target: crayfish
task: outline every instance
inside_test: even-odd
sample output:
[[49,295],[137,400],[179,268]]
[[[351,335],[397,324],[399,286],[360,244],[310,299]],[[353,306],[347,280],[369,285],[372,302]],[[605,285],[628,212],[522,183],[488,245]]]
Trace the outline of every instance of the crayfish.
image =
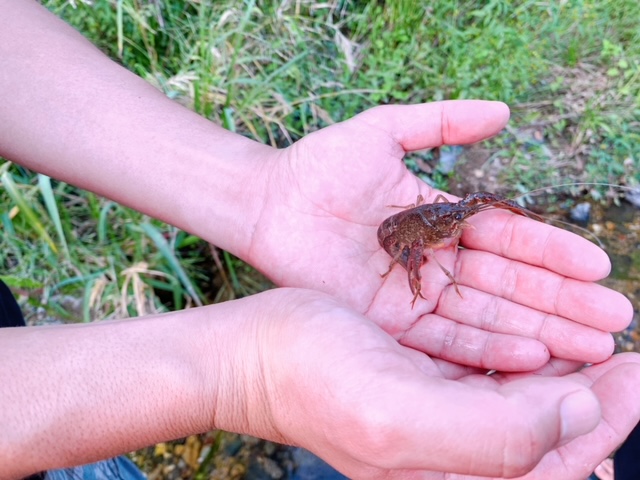
[[460,201],[456,203],[449,202],[444,196],[438,195],[432,204],[423,204],[424,198],[419,195],[415,204],[402,207],[407,209],[388,218],[381,223],[377,233],[379,244],[392,258],[388,271],[381,276],[385,277],[398,262],[407,270],[410,289],[413,296],[412,309],[418,297],[425,298],[421,293],[421,276],[420,271],[425,255],[434,260],[451,281],[460,297],[462,297],[452,274],[438,262],[434,254],[435,250],[457,244],[464,229],[470,226],[465,220],[473,215],[490,208],[499,208],[540,221],[544,221],[542,217],[522,207],[513,201],[500,195],[487,192],[477,192],[468,194]]

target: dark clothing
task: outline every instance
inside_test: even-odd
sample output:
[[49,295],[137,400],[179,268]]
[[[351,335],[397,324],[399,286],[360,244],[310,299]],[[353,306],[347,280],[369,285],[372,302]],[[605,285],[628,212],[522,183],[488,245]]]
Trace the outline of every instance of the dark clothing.
[[11,292],[4,282],[0,281],[0,328],[7,327],[14,327],[25,326],[25,322],[21,311]]
[[614,470],[615,480],[640,480],[640,423],[634,429],[619,449],[614,456]]

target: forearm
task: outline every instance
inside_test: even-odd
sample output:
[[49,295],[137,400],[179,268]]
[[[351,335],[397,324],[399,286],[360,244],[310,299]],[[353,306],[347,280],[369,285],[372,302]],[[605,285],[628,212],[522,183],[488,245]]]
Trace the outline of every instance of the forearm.
[[81,464],[130,451],[155,443],[217,428],[271,436],[268,427],[248,418],[247,407],[250,397],[258,405],[262,395],[254,389],[260,383],[253,377],[259,370],[255,365],[256,328],[263,322],[256,321],[270,299],[261,299],[255,297],[176,313],[92,324],[2,329],[0,333],[0,459],[0,478],[13,478],[40,470]]
[[265,158],[273,154],[273,149],[227,131],[170,100],[140,78],[110,60],[74,30],[31,0],[0,0],[0,90],[3,94],[0,104],[0,155],[35,170],[100,194],[201,236],[241,256],[249,246],[251,228],[259,214],[266,176]]

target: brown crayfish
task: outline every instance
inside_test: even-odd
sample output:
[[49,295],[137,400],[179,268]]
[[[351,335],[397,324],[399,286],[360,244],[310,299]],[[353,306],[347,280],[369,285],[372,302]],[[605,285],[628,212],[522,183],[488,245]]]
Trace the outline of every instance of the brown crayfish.
[[418,297],[425,298],[421,293],[421,278],[420,269],[423,263],[424,255],[435,260],[438,265],[451,281],[460,297],[462,297],[452,274],[438,262],[434,255],[435,250],[457,244],[464,228],[471,226],[464,220],[488,208],[499,208],[540,221],[544,221],[542,217],[522,207],[513,201],[500,195],[487,192],[476,192],[468,194],[460,201],[456,203],[449,202],[444,196],[438,195],[433,204],[423,204],[424,198],[419,195],[415,204],[402,207],[407,209],[388,218],[382,222],[377,233],[379,244],[392,258],[388,271],[381,276],[386,276],[397,262],[407,270],[410,289],[413,296],[412,309]]

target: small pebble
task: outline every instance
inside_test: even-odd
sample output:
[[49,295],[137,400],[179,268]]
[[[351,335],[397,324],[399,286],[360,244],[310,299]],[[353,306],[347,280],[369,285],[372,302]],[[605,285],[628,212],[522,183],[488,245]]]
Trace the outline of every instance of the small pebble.
[[632,190],[628,191],[625,195],[625,199],[630,203],[637,208],[640,208],[640,187],[637,187]]
[[586,223],[590,220],[591,207],[590,203],[586,202],[581,202],[571,209],[570,216],[572,220],[581,223]]
[[447,174],[451,173],[454,169],[456,164],[459,157],[464,151],[462,147],[458,146],[452,146],[448,148],[443,147],[440,151],[440,156],[439,161],[438,168],[443,174]]

